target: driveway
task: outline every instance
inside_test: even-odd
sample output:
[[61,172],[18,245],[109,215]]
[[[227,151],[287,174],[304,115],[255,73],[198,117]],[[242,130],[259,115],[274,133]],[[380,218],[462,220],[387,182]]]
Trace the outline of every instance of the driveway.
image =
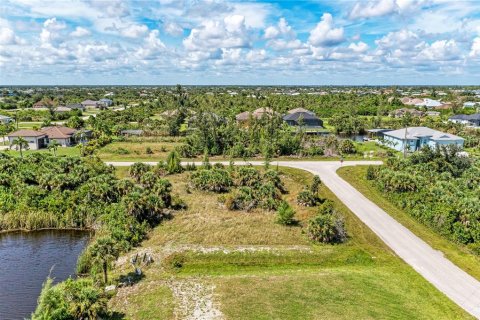
[[[359,192],[336,174],[336,170],[342,165],[337,161],[278,161],[270,164],[302,169],[320,176],[321,180],[332,192],[400,257],[440,291],[465,310],[480,320],[480,282],[455,265],[444,257],[443,253],[432,248]],[[378,161],[345,161],[342,166],[361,165],[371,164],[378,165],[382,163]],[[134,162],[106,162],[115,166],[130,166]],[[259,161],[251,161],[252,165],[264,165]],[[156,165],[155,161],[148,164]],[[236,162],[236,164],[243,164],[243,162]],[[227,164],[229,162],[221,162]]]

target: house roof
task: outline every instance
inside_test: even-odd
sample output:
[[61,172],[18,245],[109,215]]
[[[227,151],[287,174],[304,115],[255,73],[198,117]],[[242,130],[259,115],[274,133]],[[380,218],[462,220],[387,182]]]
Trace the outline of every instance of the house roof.
[[312,114],[308,112],[294,112],[296,113],[288,114],[282,118],[284,119],[282,120],[289,121],[287,120],[296,121],[300,119],[309,120],[321,120],[313,114]]
[[66,105],[67,108],[74,109],[82,109],[85,107],[81,104],[79,103],[73,103],[75,104],[70,104]]
[[8,137],[38,137],[45,136],[46,134],[42,132],[34,130],[28,129],[23,129],[16,131],[9,134]]
[[111,103],[114,102],[110,99],[103,98],[103,99],[98,100],[101,102],[109,103]]
[[448,119],[455,120],[480,120],[480,113],[476,113],[476,114],[469,115],[461,114],[452,116]]
[[6,116],[0,115],[0,119],[14,120],[13,119],[13,118]]
[[289,114],[292,114],[297,112],[301,112],[308,113],[314,115],[315,113],[309,110],[299,107],[300,108],[296,108],[288,111]]
[[59,106],[55,108],[54,111],[57,112],[67,112],[71,111],[71,108],[69,108],[65,106]]
[[237,121],[244,121],[249,119],[250,118],[250,114],[252,114],[248,111],[246,111],[236,115],[235,117]]
[[415,140],[421,137],[429,137],[433,140],[437,141],[454,140],[465,140],[458,136],[451,134],[431,129],[427,127],[407,127],[409,128],[404,128],[396,130],[385,132],[384,135],[390,136],[399,139],[403,140],[405,137],[405,130],[407,130],[406,135],[407,139],[411,140]]
[[97,101],[95,101],[93,100],[88,99],[81,102],[82,105],[95,105],[99,102]]
[[267,114],[272,115],[276,113],[273,110],[273,109],[265,107],[261,107],[263,108],[259,108],[253,111],[253,115],[256,117],[260,117],[264,115],[265,114]]
[[39,130],[41,132],[47,135],[51,139],[63,139],[70,138],[77,130],[71,128],[65,127],[60,127],[54,126],[50,127],[45,127]]

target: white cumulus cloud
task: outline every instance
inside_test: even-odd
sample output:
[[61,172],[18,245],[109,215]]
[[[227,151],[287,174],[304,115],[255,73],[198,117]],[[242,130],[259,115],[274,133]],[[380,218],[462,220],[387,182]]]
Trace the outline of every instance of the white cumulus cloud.
[[72,32],[69,34],[73,37],[83,37],[91,35],[91,33],[88,29],[81,27],[76,27],[76,29]]
[[309,43],[314,46],[319,47],[326,47],[336,45],[344,41],[344,32],[343,28],[334,28],[332,15],[328,13],[324,13],[321,20],[313,30],[311,30],[309,38]]

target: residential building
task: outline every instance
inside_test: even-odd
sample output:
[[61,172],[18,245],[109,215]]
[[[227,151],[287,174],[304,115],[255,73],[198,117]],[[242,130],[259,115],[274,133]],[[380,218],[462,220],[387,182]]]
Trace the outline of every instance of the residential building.
[[75,104],[70,104],[66,105],[66,107],[72,110],[79,110],[84,111],[85,109],[85,108],[82,104],[78,103],[73,103]]
[[265,116],[270,117],[277,114],[277,113],[270,108],[258,108],[252,112],[246,111],[236,115],[236,118],[237,122],[244,122],[249,121],[250,117],[254,118],[259,119]]
[[398,118],[405,116],[407,113],[413,116],[419,117],[423,117],[425,115],[423,111],[421,111],[414,109],[403,108],[395,110],[391,113],[392,118],[393,117]]
[[59,106],[54,109],[54,112],[59,113],[65,113],[70,112],[73,110],[65,106]]
[[403,151],[405,148],[410,151],[415,151],[420,149],[424,146],[429,146],[433,148],[437,146],[455,145],[463,147],[464,139],[455,135],[431,129],[427,127],[409,127],[391,131],[383,132],[384,138],[384,144],[393,148],[399,151]]
[[436,111],[427,111],[426,114],[427,116],[434,117],[440,116],[440,112]]
[[81,104],[84,107],[88,109],[95,108],[97,108],[99,106],[99,102],[97,101],[87,99],[87,100],[82,101]]
[[59,143],[63,147],[67,147],[73,145],[75,142],[75,136],[74,136],[77,131],[76,129],[60,126],[53,126],[49,127],[45,127],[39,130],[39,132],[44,133],[47,137],[47,144],[51,142],[51,141],[55,141]]
[[14,120],[14,119],[10,117],[6,116],[0,115],[0,124],[7,124],[15,121]]
[[464,108],[473,108],[477,106],[477,104],[480,105],[480,102],[475,102],[467,101],[469,102],[465,102],[463,105]]
[[108,107],[112,106],[113,102],[111,99],[109,99],[103,98],[105,99],[100,99],[98,102],[99,105],[103,107]]
[[[78,130],[66,127],[58,126],[53,126],[49,127],[45,127],[39,130],[26,130],[24,129],[13,132],[8,135],[10,146],[17,137],[22,137],[27,141],[29,145],[29,149],[34,150],[40,149],[48,146],[51,141],[57,141],[61,146],[66,147],[74,145],[76,141],[76,137],[75,136]],[[89,137],[91,132],[89,131],[85,131],[85,136]]]
[[10,133],[8,136],[9,144],[12,145],[17,138],[21,137],[27,141],[28,145],[28,149],[35,150],[45,147],[48,145],[47,139],[47,135],[45,133],[34,130],[27,129],[23,129]]
[[299,112],[303,112],[308,113],[314,115],[315,115],[315,113],[309,110],[299,107],[300,108],[296,108],[288,111],[289,114],[291,114]]
[[464,124],[468,126],[479,127],[480,127],[480,113],[475,113],[477,114],[467,115],[463,114],[457,115],[455,115],[449,118],[449,121],[456,123]]
[[293,126],[299,126],[301,125],[307,127],[323,128],[323,121],[310,112],[295,112],[293,113],[287,114],[287,115],[283,117],[283,119],[288,125]]

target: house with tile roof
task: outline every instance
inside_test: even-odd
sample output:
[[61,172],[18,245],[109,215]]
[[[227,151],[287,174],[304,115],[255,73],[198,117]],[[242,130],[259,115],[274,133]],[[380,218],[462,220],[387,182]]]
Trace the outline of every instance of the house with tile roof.
[[28,129],[22,129],[8,134],[9,143],[12,147],[12,145],[16,139],[20,137],[26,140],[28,144],[28,149],[33,150],[37,150],[46,147],[48,144],[47,140],[47,136],[45,133],[34,130]]
[[74,145],[76,141],[75,135],[78,130],[66,127],[60,126],[52,126],[48,127],[44,127],[39,130],[24,129],[13,132],[8,135],[8,139],[11,146],[15,138],[21,137],[25,139],[28,143],[31,150],[36,150],[47,147],[50,142],[54,141],[58,142],[60,146],[66,147]]

